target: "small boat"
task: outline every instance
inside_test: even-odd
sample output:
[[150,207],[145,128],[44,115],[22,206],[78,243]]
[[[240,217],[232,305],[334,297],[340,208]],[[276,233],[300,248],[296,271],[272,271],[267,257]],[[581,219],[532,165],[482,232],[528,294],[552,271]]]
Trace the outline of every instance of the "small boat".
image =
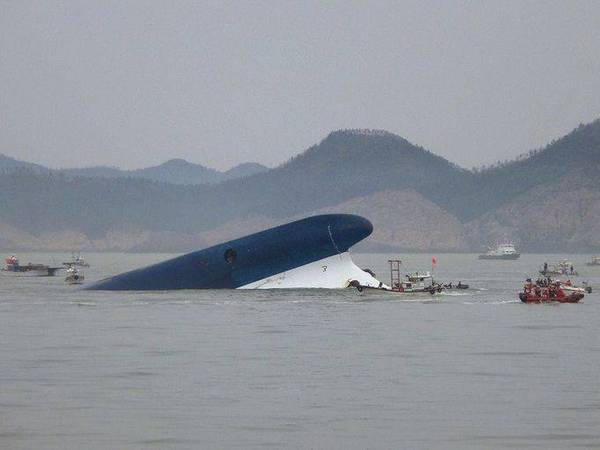
[[565,259],[555,264],[549,266],[547,263],[544,263],[542,267],[540,268],[539,273],[545,276],[558,276],[562,275],[577,276],[578,274],[574,268],[572,262]]
[[484,260],[515,260],[520,257],[520,253],[516,249],[513,243],[502,243],[493,248],[491,248],[484,254],[479,255],[479,259]]
[[600,266],[600,256],[593,256],[591,260],[591,261],[586,263],[587,266]]
[[545,286],[541,286],[535,283],[532,283],[530,279],[528,279],[524,287],[523,291],[518,294],[520,300],[525,303],[552,303],[556,302],[561,303],[576,303],[585,297],[583,292],[568,292],[564,290],[559,282],[551,282]]
[[411,293],[428,293],[432,294],[442,291],[442,286],[435,283],[434,284],[433,277],[429,271],[421,272],[415,272],[404,275],[406,279],[398,283],[392,284],[392,289],[398,292]]
[[[373,291],[377,291],[392,292],[404,294],[434,294],[442,292],[443,286],[434,282],[432,274],[428,271],[418,271],[406,274],[403,278],[400,273],[401,260],[389,260],[390,268],[390,276],[391,282],[389,287],[381,283],[379,287],[373,287],[361,285],[357,280],[350,281],[348,287],[355,287],[360,293],[364,290]],[[363,270],[373,273],[367,269]]]
[[89,265],[81,255],[79,253],[76,257],[74,253],[73,253],[70,261],[64,262],[63,263],[64,266],[69,267],[75,266],[82,267],[89,267]]
[[70,265],[66,271],[66,276],[65,281],[66,283],[71,285],[82,284],[85,278],[83,272],[82,272],[73,265]]
[[443,288],[448,290],[457,289],[469,289],[469,285],[467,284],[465,284],[460,281],[456,284],[451,283],[453,282],[447,284],[443,284],[442,286]]
[[26,265],[21,265],[18,258],[14,255],[13,255],[5,259],[6,266],[0,271],[4,275],[27,277],[37,277],[54,276],[58,270],[62,270],[62,267],[52,267],[42,264],[37,264],[29,263]]
[[563,290],[567,293],[577,292],[582,293],[592,293],[592,287],[586,281],[582,282],[582,286],[576,286],[569,280],[564,282],[557,280]]

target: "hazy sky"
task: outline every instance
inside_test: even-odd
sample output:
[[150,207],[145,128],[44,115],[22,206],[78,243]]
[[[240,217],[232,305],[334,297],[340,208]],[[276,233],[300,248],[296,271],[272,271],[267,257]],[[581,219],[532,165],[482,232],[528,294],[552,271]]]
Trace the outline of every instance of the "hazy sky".
[[600,1],[526,2],[409,2],[173,1],[44,1],[0,0],[0,153],[56,167],[104,164],[132,168],[156,164],[174,156],[222,169],[244,161],[256,161],[273,166],[312,145],[338,128],[380,128],[392,131],[455,162],[468,167],[511,157],[561,136],[579,124],[600,117]]

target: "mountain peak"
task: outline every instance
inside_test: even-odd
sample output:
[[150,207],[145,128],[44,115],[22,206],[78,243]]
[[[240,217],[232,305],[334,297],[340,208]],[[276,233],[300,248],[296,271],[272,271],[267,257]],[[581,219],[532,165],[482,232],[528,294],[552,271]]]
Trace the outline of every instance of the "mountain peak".
[[388,131],[381,129],[341,129],[333,132],[330,134],[335,134],[337,133],[349,135],[368,136],[388,136],[399,137]]
[[201,167],[205,168],[202,165],[193,163],[181,158],[175,158],[168,160],[163,163],[154,167],[169,168],[178,168]]

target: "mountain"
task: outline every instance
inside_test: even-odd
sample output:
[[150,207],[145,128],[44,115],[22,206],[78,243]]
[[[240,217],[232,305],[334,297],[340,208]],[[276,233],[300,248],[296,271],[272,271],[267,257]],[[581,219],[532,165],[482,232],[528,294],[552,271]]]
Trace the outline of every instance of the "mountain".
[[482,246],[486,243],[508,238],[516,240],[523,248],[539,251],[554,251],[559,248],[568,251],[600,251],[600,140],[600,119],[586,125],[581,125],[565,136],[552,142],[543,149],[531,152],[527,157],[479,172],[476,176],[474,189],[464,202],[468,209],[465,215],[468,240],[472,247]]
[[190,180],[200,171],[185,161],[175,160],[125,177],[103,178],[66,176],[61,172],[11,171],[0,173],[0,245],[41,249],[76,247],[82,249],[184,251],[206,246],[305,216],[328,212],[351,212],[369,217],[375,225],[375,232],[361,247],[366,250],[476,251],[497,240],[513,239],[523,251],[600,251],[600,120],[580,127],[542,149],[505,164],[477,171],[466,170],[394,134],[376,130],[341,130],[332,132],[320,142],[278,167],[265,171],[251,165],[240,169],[244,176],[212,184],[173,184],[168,179]]
[[[418,192],[435,203],[449,209],[453,208],[453,192],[462,193],[467,190],[473,174],[422,148],[416,146],[404,139],[388,132],[373,130],[340,130],[332,133],[319,143],[281,166],[263,174],[217,185],[213,191],[214,201],[209,204],[221,215],[232,216],[227,212],[233,207],[237,216],[260,212],[268,216],[284,217],[338,204],[349,199],[389,189],[397,190],[410,189]],[[228,203],[223,211],[216,200],[235,199],[235,204]]]
[[38,173],[46,173],[50,170],[45,167],[34,163],[32,163],[21,161],[3,154],[0,154],[0,172],[8,172],[16,170],[26,170]]
[[[259,214],[271,221],[279,221],[324,208],[333,207],[356,197],[371,195],[387,189],[414,191],[436,205],[446,205],[451,199],[446,188],[451,186],[458,191],[466,188],[466,182],[473,174],[393,134],[379,131],[343,130],[329,134],[322,142],[277,168],[213,185],[177,185],[153,182],[141,177],[117,178],[73,178],[55,174],[9,173],[0,177],[0,221],[36,235],[52,231],[70,230],[96,240],[111,232],[138,231],[169,232],[188,234],[201,233]],[[188,168],[187,164],[177,161],[169,164],[150,169],[151,173],[145,172],[144,177],[156,177],[156,170],[170,174]],[[393,208],[397,206],[392,199],[388,207]]]
[[463,219],[470,219],[501,206],[506,202],[538,186],[548,186],[556,184],[565,177],[576,178],[571,172],[582,171],[582,175],[596,178],[600,168],[600,119],[586,125],[581,125],[565,136],[552,142],[544,148],[539,150],[530,152],[527,157],[518,159],[499,166],[480,171],[476,174],[474,186],[467,198],[463,201],[465,208],[463,212]]
[[253,175],[264,172],[270,169],[265,166],[258,163],[248,162],[250,163],[243,163],[233,167],[227,171],[223,172],[223,179],[220,181],[228,180],[245,177]]
[[62,169],[50,169],[37,164],[22,161],[0,154],[0,171],[28,170],[37,173],[51,173],[63,175],[67,177],[104,178],[137,178],[166,183],[186,185],[205,184],[214,184],[233,179],[252,175],[269,170],[266,166],[256,163],[244,163],[222,172],[180,159],[173,159],[159,165],[135,170],[123,170],[115,167],[103,166],[95,166],[82,168]]
[[127,172],[115,167],[105,166],[93,166],[89,167],[68,169],[59,169],[54,171],[55,173],[64,175],[68,177],[102,178],[112,178],[127,177]]
[[182,159],[172,159],[160,165],[131,171],[127,172],[128,175],[134,178],[146,179],[165,183],[184,184],[210,184],[222,181],[222,174],[216,170],[188,162]]

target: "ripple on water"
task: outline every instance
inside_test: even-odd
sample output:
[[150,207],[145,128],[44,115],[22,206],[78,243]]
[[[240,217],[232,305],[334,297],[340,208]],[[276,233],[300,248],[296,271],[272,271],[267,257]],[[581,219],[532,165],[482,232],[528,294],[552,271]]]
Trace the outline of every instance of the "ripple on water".
[[[600,443],[598,391],[600,296],[587,296],[585,305],[526,306],[515,297],[525,273],[556,256],[524,255],[518,262],[484,265],[474,255],[443,255],[435,275],[443,280],[462,280],[480,289],[409,299],[394,295],[359,295],[353,290],[243,291],[194,291],[158,293],[74,292],[58,285],[11,280],[0,284],[0,448],[125,449],[306,447],[323,448],[564,448],[591,447]],[[164,259],[164,255],[97,255],[86,258],[97,264],[89,270],[90,279],[109,272],[116,260],[136,266]],[[362,266],[387,275],[389,255],[356,255]],[[402,259],[422,262],[414,267],[430,265],[429,255],[407,255]],[[600,274],[590,282],[600,285]]]

